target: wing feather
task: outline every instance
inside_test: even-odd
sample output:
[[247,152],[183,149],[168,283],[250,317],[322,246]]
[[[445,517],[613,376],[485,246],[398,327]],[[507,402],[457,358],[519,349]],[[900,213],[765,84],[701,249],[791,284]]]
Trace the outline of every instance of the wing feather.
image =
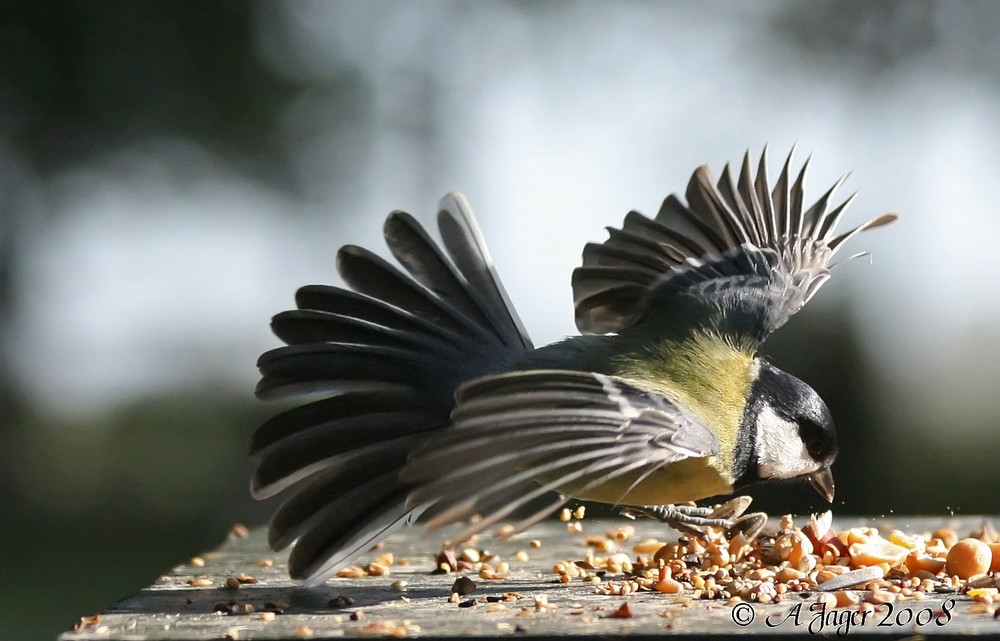
[[829,278],[833,254],[856,234],[893,222],[895,214],[882,215],[838,235],[836,229],[853,196],[831,209],[831,201],[848,176],[841,177],[814,203],[806,208],[805,187],[810,158],[792,178],[792,152],[788,155],[773,186],[769,185],[765,149],[753,177],[749,152],[744,157],[736,180],[727,164],[716,183],[706,165],[696,169],[686,189],[687,205],[674,195],[668,197],[654,220],[630,211],[620,229],[609,228],[609,240],[602,245],[589,245],[572,279],[578,329],[584,333],[620,332],[638,324],[664,323],[691,330],[705,328],[761,342],[803,306]]
[[[463,533],[463,537],[495,523],[546,492],[571,490],[579,494],[616,478],[646,474],[682,459],[708,457],[719,452],[718,438],[697,417],[657,394],[641,390],[624,379],[593,373],[552,370],[533,370],[483,377],[460,387],[450,429],[413,454],[399,477],[414,486],[407,499],[409,507],[428,506],[429,527],[436,528],[483,513],[484,519]],[[537,483],[526,490],[525,482],[533,480]],[[554,509],[558,501],[543,510]],[[537,513],[524,522],[532,522]]]

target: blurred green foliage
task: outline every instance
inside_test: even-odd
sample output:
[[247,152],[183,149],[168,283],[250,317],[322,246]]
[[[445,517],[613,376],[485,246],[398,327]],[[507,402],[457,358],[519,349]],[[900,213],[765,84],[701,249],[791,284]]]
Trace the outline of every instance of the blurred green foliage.
[[160,573],[200,552],[215,547],[235,522],[259,523],[266,519],[262,506],[252,503],[247,491],[250,466],[246,453],[250,433],[269,411],[247,396],[240,398],[188,392],[142,400],[87,422],[55,422],[27,412],[6,423],[0,434],[0,468],[4,469],[3,515],[0,519],[0,543],[6,551],[0,583],[4,639],[50,639],[73,624],[79,616],[96,612],[154,580]]

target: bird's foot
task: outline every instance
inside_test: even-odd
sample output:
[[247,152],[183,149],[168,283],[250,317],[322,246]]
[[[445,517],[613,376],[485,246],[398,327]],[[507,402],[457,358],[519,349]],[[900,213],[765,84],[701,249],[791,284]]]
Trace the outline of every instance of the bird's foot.
[[687,505],[664,505],[628,507],[621,513],[633,518],[637,515],[643,515],[660,521],[679,531],[701,537],[705,535],[705,529],[711,527],[723,529],[729,537],[742,534],[749,540],[753,540],[760,533],[767,521],[767,515],[761,512],[745,514],[752,501],[750,496],[734,497],[725,503],[712,507],[702,507]]

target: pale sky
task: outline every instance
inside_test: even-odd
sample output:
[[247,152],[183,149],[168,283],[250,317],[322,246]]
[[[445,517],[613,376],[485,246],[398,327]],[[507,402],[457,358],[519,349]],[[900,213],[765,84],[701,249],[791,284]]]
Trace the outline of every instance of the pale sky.
[[[464,190],[475,208],[506,286],[537,345],[574,333],[569,278],[585,242],[604,240],[603,226],[618,225],[629,208],[654,215],[663,197],[685,188],[690,171],[706,161],[717,171],[769,143],[773,176],[795,142],[800,161],[813,154],[809,195],[816,199],[842,172],[853,171],[841,195],[860,190],[845,226],[891,210],[902,214],[896,225],[856,238],[849,252],[871,250],[874,257],[842,267],[819,296],[854,301],[867,345],[902,397],[914,397],[913,411],[949,413],[952,403],[973,408],[992,399],[990,389],[1000,382],[992,356],[1000,351],[1000,303],[994,282],[1000,253],[988,246],[999,230],[1000,104],[995,86],[919,59],[876,82],[786,48],[764,29],[772,4],[554,4],[537,22],[505,4],[410,4],[301,2],[276,5],[260,21],[261,55],[284,73],[322,82],[332,65],[352,61],[370,73],[374,109],[371,137],[346,124],[324,120],[333,94],[306,92],[285,117],[286,146],[302,192],[296,199],[255,184],[190,140],[147,140],[41,184],[41,205],[55,214],[24,251],[25,298],[16,330],[24,382],[41,406],[58,413],[94,411],[164,387],[212,384],[251,391],[258,352],[278,345],[266,326],[269,316],[291,305],[294,288],[309,282],[337,282],[332,262],[337,247],[350,241],[383,252],[379,235],[385,214],[400,207],[432,225],[437,198],[451,190]],[[939,380],[958,390],[951,401],[920,400]],[[352,180],[331,185],[326,167],[342,167],[347,153]]]

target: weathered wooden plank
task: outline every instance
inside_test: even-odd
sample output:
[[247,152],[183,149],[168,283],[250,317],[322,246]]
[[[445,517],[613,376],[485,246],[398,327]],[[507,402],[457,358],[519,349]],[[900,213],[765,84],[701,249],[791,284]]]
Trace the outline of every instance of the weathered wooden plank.
[[[364,562],[391,551],[396,559],[389,575],[333,579],[320,588],[302,588],[287,579],[283,555],[270,552],[259,529],[242,538],[231,534],[219,549],[203,555],[204,565],[182,564],[144,590],[100,614],[100,621],[60,636],[61,641],[132,640],[274,639],[326,638],[366,635],[401,635],[425,637],[507,636],[513,634],[567,638],[676,634],[721,635],[748,633],[762,636],[848,632],[852,634],[935,635],[982,634],[1000,636],[1000,621],[989,615],[970,613],[971,599],[955,594],[932,594],[922,601],[897,601],[890,616],[884,610],[865,618],[863,626],[848,626],[842,614],[821,625],[808,607],[813,602],[794,596],[778,604],[746,604],[737,610],[720,602],[694,601],[684,605],[676,596],[646,591],[622,597],[596,593],[594,585],[579,580],[561,585],[551,568],[557,561],[585,558],[583,534],[600,533],[624,521],[583,521],[585,533],[569,534],[565,522],[544,523],[508,541],[484,537],[475,547],[489,549],[511,565],[507,578],[490,580],[465,572],[478,586],[460,601],[476,601],[465,607],[448,600],[456,574],[431,574],[441,538],[412,528],[393,536],[381,550],[373,551]],[[653,522],[634,522],[638,535],[624,547],[632,557],[631,544],[646,537],[676,538],[676,534]],[[896,519],[897,526],[910,532],[932,530],[944,524],[941,519]],[[983,519],[967,517],[954,524],[958,532],[967,532],[980,524]],[[257,580],[234,589],[225,586],[241,574]],[[628,603],[632,618],[616,618],[611,615],[624,603]],[[501,598],[505,593],[519,593],[519,600],[487,602],[486,597]],[[912,620],[926,609],[928,622],[918,626]],[[542,547],[532,549],[529,540],[538,539]],[[517,560],[518,550],[528,555],[528,560]]]

